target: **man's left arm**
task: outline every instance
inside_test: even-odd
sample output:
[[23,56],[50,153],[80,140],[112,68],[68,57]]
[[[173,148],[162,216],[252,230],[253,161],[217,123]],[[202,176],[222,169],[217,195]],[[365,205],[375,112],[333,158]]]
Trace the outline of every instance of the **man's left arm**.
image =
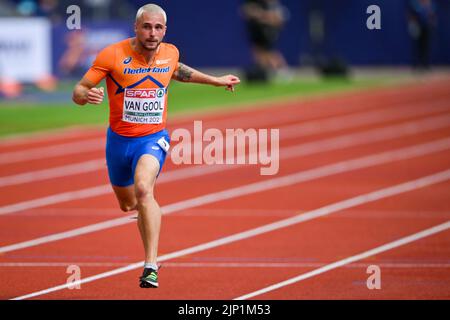
[[172,74],[172,79],[183,82],[189,82],[194,83],[207,84],[217,86],[225,86],[228,91],[234,91],[234,85],[239,84],[240,80],[237,76],[231,75],[226,75],[218,77],[206,74],[199,71],[184,64],[179,62],[177,70]]

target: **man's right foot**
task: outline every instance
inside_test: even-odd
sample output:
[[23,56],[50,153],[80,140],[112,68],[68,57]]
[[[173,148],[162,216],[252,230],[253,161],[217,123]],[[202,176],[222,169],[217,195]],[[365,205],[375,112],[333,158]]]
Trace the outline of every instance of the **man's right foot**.
[[158,288],[158,273],[156,270],[149,268],[144,268],[143,275],[139,278],[140,282],[140,287],[143,288]]

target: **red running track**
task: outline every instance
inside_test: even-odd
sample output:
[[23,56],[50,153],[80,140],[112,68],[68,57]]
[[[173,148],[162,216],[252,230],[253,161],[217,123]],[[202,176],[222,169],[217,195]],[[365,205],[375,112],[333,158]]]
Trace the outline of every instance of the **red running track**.
[[[163,265],[160,275],[160,289],[147,291],[138,287],[137,279],[141,271],[142,248],[134,220],[120,212],[109,187],[103,158],[104,130],[75,130],[44,135],[33,139],[19,138],[0,142],[0,298],[7,299],[280,299],[450,299],[450,205],[448,201],[450,186],[450,95],[448,78],[423,83],[266,105],[261,109],[254,108],[172,120],[171,130],[180,127],[192,129],[192,120],[203,120],[203,128],[280,128],[280,171],[274,176],[259,175],[260,165],[222,166],[190,165],[176,166],[169,158],[157,186],[157,196],[164,212],[159,255]],[[81,268],[81,289],[67,289],[67,267],[74,264]],[[379,266],[381,273],[381,288],[372,290],[366,286],[369,265]],[[409,239],[406,244],[396,246],[398,239]]]

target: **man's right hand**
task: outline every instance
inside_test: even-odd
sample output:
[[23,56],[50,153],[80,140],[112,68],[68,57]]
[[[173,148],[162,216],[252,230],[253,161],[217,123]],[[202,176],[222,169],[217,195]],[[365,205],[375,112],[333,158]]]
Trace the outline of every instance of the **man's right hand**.
[[102,103],[104,96],[104,88],[102,87],[98,88],[92,87],[94,88],[89,89],[87,93],[87,102],[91,104],[98,104]]
[[73,92],[72,99],[76,104],[80,105],[84,105],[87,103],[94,104],[98,105],[98,104],[102,103],[104,96],[104,91],[103,87],[95,88],[96,84],[83,77],[75,86]]

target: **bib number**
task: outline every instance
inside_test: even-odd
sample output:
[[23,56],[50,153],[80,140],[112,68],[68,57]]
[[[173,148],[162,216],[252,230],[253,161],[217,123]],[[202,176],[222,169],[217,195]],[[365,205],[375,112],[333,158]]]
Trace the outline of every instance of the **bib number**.
[[124,95],[123,114],[122,120],[129,123],[148,124],[161,124],[163,120],[163,115],[165,107],[165,88],[159,88],[157,89],[125,89]]

